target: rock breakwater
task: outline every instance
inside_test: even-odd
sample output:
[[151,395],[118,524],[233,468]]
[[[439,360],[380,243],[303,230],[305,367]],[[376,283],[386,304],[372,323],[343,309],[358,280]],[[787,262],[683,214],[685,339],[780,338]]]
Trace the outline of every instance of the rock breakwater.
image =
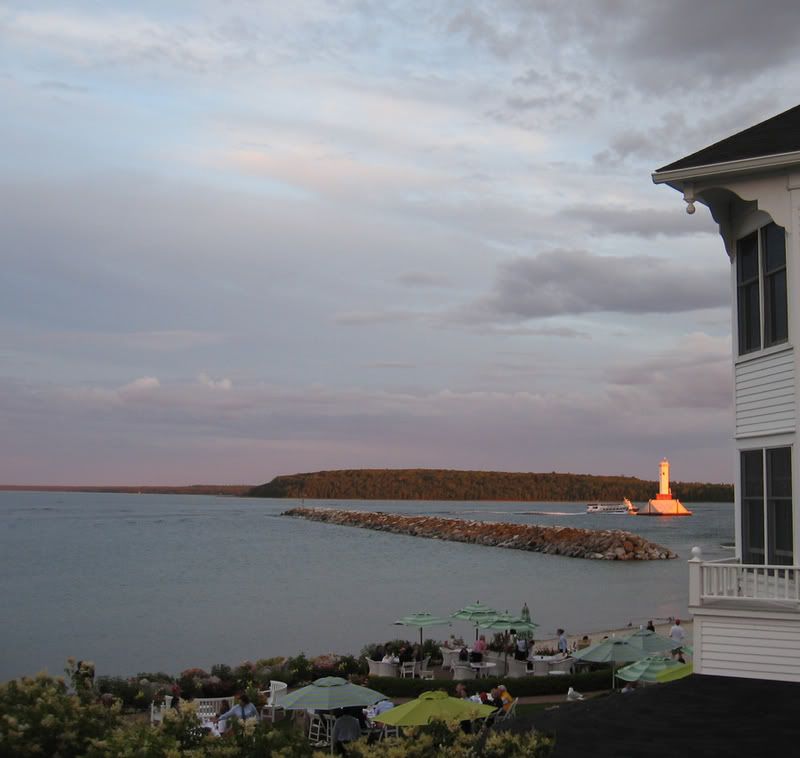
[[285,511],[282,515],[309,520],[413,536],[538,552],[571,557],[601,560],[649,560],[674,559],[678,556],[667,548],[624,530],[595,530],[558,526],[549,527],[511,523],[477,521],[426,516],[411,516],[388,513],[355,511],[334,509],[297,507]]

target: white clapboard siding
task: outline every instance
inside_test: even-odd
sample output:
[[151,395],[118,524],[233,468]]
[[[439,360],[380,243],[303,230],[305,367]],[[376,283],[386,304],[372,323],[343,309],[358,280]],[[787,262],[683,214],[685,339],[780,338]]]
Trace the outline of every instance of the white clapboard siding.
[[800,613],[796,619],[776,619],[720,615],[705,616],[700,613],[694,616],[695,660],[695,671],[702,674],[770,679],[800,682]]
[[792,348],[782,351],[737,364],[735,370],[736,437],[738,438],[795,431],[795,374]]

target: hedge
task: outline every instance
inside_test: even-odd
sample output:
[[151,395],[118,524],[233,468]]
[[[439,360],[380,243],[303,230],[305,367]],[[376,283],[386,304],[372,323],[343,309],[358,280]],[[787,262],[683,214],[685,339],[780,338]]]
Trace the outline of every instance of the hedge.
[[[570,686],[581,692],[588,692],[608,689],[611,681],[610,669],[605,669],[572,675],[550,676],[529,676],[522,678],[485,678],[461,681],[470,695],[480,691],[488,691],[499,684],[504,684],[514,697],[546,695],[565,695]],[[444,690],[451,694],[455,694],[455,686],[460,682],[451,678],[426,680],[408,678],[368,676],[369,687],[376,690],[389,697],[417,697],[423,692],[431,690]]]

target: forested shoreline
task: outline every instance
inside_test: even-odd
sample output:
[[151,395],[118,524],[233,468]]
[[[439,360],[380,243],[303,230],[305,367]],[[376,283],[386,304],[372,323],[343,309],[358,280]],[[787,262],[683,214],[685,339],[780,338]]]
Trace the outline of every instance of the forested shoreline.
[[[254,497],[327,499],[447,500],[462,501],[572,501],[621,501],[624,496],[634,501],[645,501],[655,496],[658,489],[658,482],[619,476],[601,476],[565,473],[527,473],[430,469],[357,469],[313,472],[279,476],[269,482],[253,488],[246,495]],[[733,486],[729,484],[675,482],[671,485],[674,496],[685,502],[733,502]]]

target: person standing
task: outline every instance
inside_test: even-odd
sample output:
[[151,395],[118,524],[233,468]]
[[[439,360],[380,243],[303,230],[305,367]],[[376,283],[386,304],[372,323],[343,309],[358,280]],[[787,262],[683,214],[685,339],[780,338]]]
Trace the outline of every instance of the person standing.
[[647,624],[646,629],[651,632],[655,632],[656,631],[652,620],[649,620]]
[[567,656],[569,652],[569,647],[567,638],[564,629],[560,628],[557,630],[558,638],[558,652],[565,656]]
[[686,635],[685,629],[681,626],[681,622],[679,618],[675,618],[675,622],[670,631],[669,636],[676,644],[676,647],[672,651],[673,658],[680,654]]

